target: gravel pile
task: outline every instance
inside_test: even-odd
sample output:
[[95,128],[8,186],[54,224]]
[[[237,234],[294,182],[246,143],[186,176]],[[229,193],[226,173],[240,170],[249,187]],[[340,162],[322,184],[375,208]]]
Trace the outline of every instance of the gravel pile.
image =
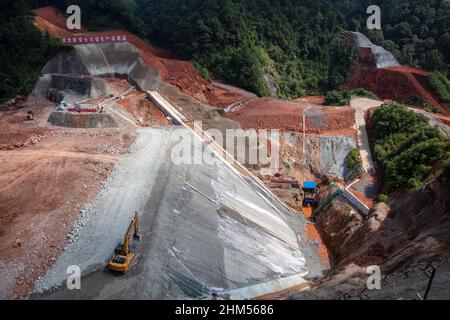
[[106,154],[115,155],[119,155],[120,153],[120,148],[111,146],[104,146],[97,148],[97,152],[103,153]]
[[[69,243],[73,243],[77,241],[79,237],[80,233],[83,228],[87,223],[92,215],[94,215],[96,211],[95,204],[99,199],[102,194],[106,191],[114,178],[118,173],[117,167],[114,167],[111,174],[106,180],[101,183],[101,188],[99,194],[96,199],[80,207],[79,215],[77,219],[74,223],[71,230],[67,236]],[[139,136],[134,143],[130,146],[128,150],[128,154],[133,154],[140,150],[144,147],[146,140],[140,136]],[[103,150],[104,153],[106,150],[110,150],[110,152],[116,152],[113,154],[120,154],[119,148],[109,146],[107,147],[98,148]]]

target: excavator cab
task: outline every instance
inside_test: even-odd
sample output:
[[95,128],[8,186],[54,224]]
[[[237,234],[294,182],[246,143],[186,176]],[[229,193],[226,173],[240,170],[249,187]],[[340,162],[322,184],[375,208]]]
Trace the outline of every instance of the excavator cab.
[[315,201],[315,197],[317,192],[317,186],[316,182],[310,181],[304,181],[303,187],[302,189],[304,193],[303,206],[305,207],[309,207],[313,205]]
[[31,110],[30,109],[27,113],[26,121],[27,120],[32,120],[30,121],[34,120],[34,112]]
[[304,181],[302,190],[304,194],[303,198],[302,209],[303,214],[308,218],[312,218],[313,216],[313,206],[315,202],[315,198],[317,191],[317,186],[315,182],[311,181]]
[[137,255],[131,251],[131,247],[130,240],[131,234],[133,234],[133,238],[137,238],[140,242],[140,236],[138,233],[138,220],[139,222],[138,212],[135,212],[135,214],[126,233],[124,237],[124,241],[118,244],[114,250],[114,254],[110,261],[109,260],[108,266],[111,270],[124,273],[128,271],[134,260]]

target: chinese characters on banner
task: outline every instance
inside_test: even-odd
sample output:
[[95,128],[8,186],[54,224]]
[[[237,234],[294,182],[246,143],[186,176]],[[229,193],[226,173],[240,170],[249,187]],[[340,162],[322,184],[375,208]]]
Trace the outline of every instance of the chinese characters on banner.
[[63,43],[72,44],[79,44],[98,43],[122,42],[127,41],[127,37],[124,35],[101,36],[99,36],[101,35],[97,36],[81,36],[64,38],[62,39]]

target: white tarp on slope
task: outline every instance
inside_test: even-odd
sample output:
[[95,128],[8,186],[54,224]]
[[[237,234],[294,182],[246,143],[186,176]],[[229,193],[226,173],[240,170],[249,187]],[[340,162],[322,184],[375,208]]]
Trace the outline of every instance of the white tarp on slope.
[[370,48],[376,60],[377,68],[386,68],[390,67],[399,66],[400,64],[392,54],[392,53],[384,49],[383,47],[373,44],[366,36],[359,32],[353,32],[357,46],[361,48]]

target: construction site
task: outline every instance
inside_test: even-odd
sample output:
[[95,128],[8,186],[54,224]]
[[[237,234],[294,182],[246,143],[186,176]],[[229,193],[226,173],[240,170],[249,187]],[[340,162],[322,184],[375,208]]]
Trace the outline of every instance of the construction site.
[[[65,18],[52,6],[34,10],[36,27],[70,45],[47,62],[31,95],[22,102],[0,111],[0,240],[0,299],[413,299],[429,282],[425,270],[431,260],[438,269],[429,297],[437,299],[448,298],[450,275],[449,247],[450,239],[450,191],[437,180],[430,180],[425,188],[395,199],[390,205],[376,202],[382,187],[380,174],[372,155],[366,122],[371,113],[386,101],[354,96],[347,106],[325,106],[323,97],[308,97],[289,101],[265,97],[219,82],[209,82],[201,77],[190,62],[178,60],[125,30],[67,31]],[[426,71],[401,66],[390,53],[374,45],[362,34],[354,33],[358,49],[358,64],[346,83],[347,88],[367,87],[382,99],[402,100],[417,94],[442,112],[436,113],[410,108],[427,117],[430,123],[450,138],[450,107],[439,100],[426,81]],[[280,162],[275,172],[264,174],[263,165],[240,163],[207,133],[210,128],[225,133],[227,129],[280,131]],[[174,132],[181,131],[191,139],[182,142],[197,155],[207,151],[214,157],[213,163],[177,164],[172,161],[173,150],[179,142],[173,140]],[[385,273],[383,290],[365,291],[366,266],[382,265]],[[354,148],[360,152],[362,172],[358,178],[352,178],[346,166],[346,157]],[[81,271],[82,290],[72,290],[66,286],[69,266],[78,266]]]

